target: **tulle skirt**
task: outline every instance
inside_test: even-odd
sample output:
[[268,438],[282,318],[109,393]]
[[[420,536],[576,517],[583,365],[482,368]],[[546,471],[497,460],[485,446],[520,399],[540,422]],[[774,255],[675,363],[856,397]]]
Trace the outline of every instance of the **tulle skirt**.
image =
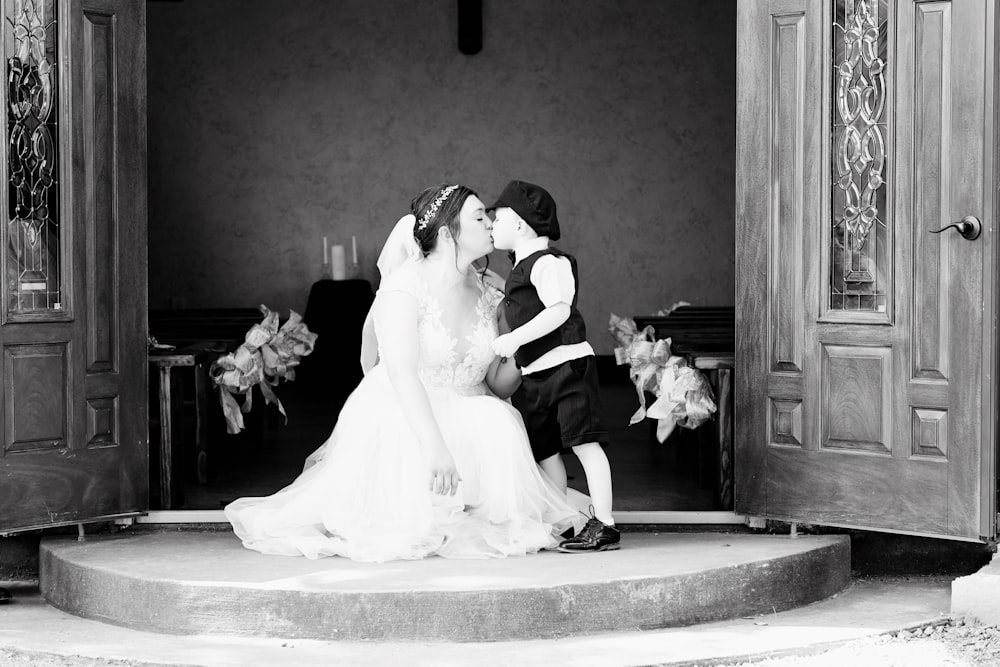
[[480,386],[459,390],[449,387],[428,387],[429,402],[462,478],[455,496],[440,496],[429,491],[429,471],[419,444],[396,404],[395,394],[383,367],[377,365],[350,396],[329,439],[307,459],[303,473],[290,485],[271,496],[238,499],[225,508],[225,515],[246,547],[268,554],[299,555],[314,558],[337,555],[360,561],[380,562],[437,555],[449,558],[492,558],[526,554],[557,545],[562,531],[579,528],[584,518],[538,467],[533,458],[519,413],[509,404],[489,394]]

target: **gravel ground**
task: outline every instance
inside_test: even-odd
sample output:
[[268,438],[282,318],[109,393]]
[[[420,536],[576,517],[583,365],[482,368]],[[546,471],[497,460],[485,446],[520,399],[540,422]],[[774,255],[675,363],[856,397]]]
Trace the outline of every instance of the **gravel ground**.
[[835,667],[992,667],[1000,665],[1000,629],[996,626],[968,625],[958,618],[941,624],[840,645],[825,651],[808,655],[796,655],[739,662],[701,663],[707,667]]
[[71,656],[67,657],[31,652],[12,651],[0,648],[0,664],[4,667],[179,667],[175,665],[169,665],[156,663],[121,660],[87,658],[80,656]]
[[[1000,629],[996,626],[966,625],[959,619],[941,624],[880,637],[837,645],[825,651],[735,662],[699,662],[700,667],[992,667],[1000,665]],[[0,649],[0,665],[7,667],[152,667],[152,663],[121,660],[106,660],[15,652]]]

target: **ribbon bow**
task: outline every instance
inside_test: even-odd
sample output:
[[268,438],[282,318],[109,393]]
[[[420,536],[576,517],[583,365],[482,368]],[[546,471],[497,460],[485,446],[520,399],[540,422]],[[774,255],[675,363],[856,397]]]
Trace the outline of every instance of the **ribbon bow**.
[[[639,331],[632,319],[619,317],[612,313],[608,328],[621,346],[614,350],[618,365],[630,364],[629,374],[638,394],[639,408],[630,419],[630,426],[647,417],[658,420],[656,435],[659,442],[663,443],[677,425],[690,429],[695,428],[707,420],[717,410],[710,386],[702,373],[691,367],[683,357],[671,354],[671,338],[655,340],[655,330],[650,325]],[[656,400],[646,409],[646,391],[656,395]]]
[[[263,321],[255,325],[248,331],[242,344],[233,352],[220,357],[210,366],[209,375],[220,390],[220,399],[227,425],[227,433],[236,434],[245,427],[242,415],[252,409],[252,389],[255,385],[260,387],[266,404],[275,403],[287,422],[287,415],[279,399],[271,388],[279,383],[281,379],[294,380],[295,368],[299,364],[302,357],[312,353],[317,335],[309,331],[298,313],[290,311],[289,319],[278,329],[278,313],[261,304],[260,309],[264,315]],[[241,405],[234,398],[235,393],[242,395],[246,398]]]

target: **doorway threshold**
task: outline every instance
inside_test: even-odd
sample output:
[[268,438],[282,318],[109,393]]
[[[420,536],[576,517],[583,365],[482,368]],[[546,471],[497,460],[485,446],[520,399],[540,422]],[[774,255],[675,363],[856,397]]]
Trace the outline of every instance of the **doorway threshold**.
[[[730,511],[620,511],[614,513],[617,524],[667,525],[739,525],[747,523],[747,517]],[[144,515],[134,517],[134,522],[140,524],[190,524],[227,523],[223,510],[193,510],[163,510],[151,511]],[[121,519],[121,523],[131,522],[129,519]]]

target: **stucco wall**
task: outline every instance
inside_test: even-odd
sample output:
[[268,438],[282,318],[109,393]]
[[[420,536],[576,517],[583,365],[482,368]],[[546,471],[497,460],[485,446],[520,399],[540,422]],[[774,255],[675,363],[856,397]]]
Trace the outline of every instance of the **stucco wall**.
[[[298,0],[282,3],[259,0],[148,2],[150,297],[151,307],[267,306],[303,311],[310,285],[320,275],[322,235],[349,247],[352,234],[358,239],[362,275],[376,281],[374,262],[383,239],[417,190],[440,181],[460,181],[490,199],[510,177],[533,181],[549,188],[558,202],[564,237],[558,245],[580,259],[582,308],[598,353],[609,354],[613,346],[606,329],[608,315],[649,313],[680,299],[707,306],[734,303],[735,3],[730,0],[483,0],[483,50],[473,57],[456,49],[456,3],[451,0]],[[510,267],[497,252],[492,265],[505,271]]]

